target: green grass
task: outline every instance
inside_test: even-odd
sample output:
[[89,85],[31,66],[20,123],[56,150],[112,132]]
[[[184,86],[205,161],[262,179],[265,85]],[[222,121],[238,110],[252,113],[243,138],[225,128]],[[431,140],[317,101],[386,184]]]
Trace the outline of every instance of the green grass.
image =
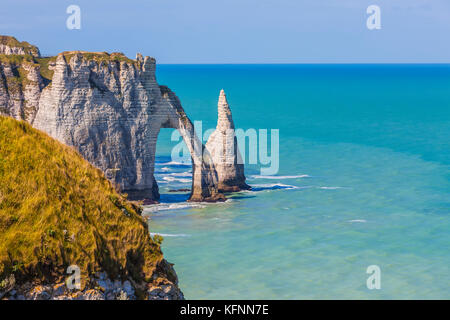
[[50,63],[55,63],[56,61],[56,57],[48,57],[44,58],[35,58],[35,60],[40,66],[40,73],[43,79],[44,78],[47,82],[51,82],[53,77],[54,71],[49,68]]
[[7,77],[6,80],[9,92],[14,93],[24,89],[29,82],[27,75],[28,75],[28,71],[23,67],[27,64],[35,67],[38,65],[35,61],[33,56],[29,55],[0,55],[0,64],[9,64],[13,70],[14,76],[12,77]]
[[71,51],[63,53],[65,58],[68,63],[72,57],[77,54],[81,54],[84,59],[88,60],[95,61],[99,64],[113,62],[125,62],[129,64],[132,64],[137,66],[138,62],[125,56],[125,54],[116,52],[110,54],[106,52],[88,52],[76,51],[74,52]]
[[107,272],[111,278],[124,277],[131,277],[137,281],[149,281],[163,257],[160,247],[160,239],[153,240],[149,234],[147,222],[139,215],[139,207],[127,201],[125,196],[117,193],[109,181],[105,179],[102,172],[85,161],[75,150],[60,143],[27,124],[7,117],[0,116],[0,282],[13,274],[18,282],[31,280],[44,282],[63,277],[66,269],[69,265],[76,264],[81,268],[83,287],[89,275],[102,270]]
[[34,57],[30,55],[10,55],[0,54],[0,62],[4,63],[8,63],[17,65],[21,64],[25,62],[32,63],[34,63]]
[[[12,66],[18,73],[15,78],[19,83],[23,84],[23,88],[25,87],[27,78],[26,76],[26,72],[23,68],[24,64],[29,64],[35,66],[39,65],[40,69],[40,74],[47,82],[51,82],[53,77],[54,71],[49,68],[50,63],[55,62],[57,57],[36,58],[30,55],[8,55],[0,54],[0,63],[8,64]],[[12,77],[5,79],[8,81]]]

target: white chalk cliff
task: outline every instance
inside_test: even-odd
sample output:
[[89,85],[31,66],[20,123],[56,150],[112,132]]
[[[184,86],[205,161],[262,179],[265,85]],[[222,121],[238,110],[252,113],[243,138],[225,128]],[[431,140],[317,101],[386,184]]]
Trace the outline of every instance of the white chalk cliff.
[[[35,127],[64,143],[75,147],[85,158],[104,172],[107,177],[132,199],[159,200],[158,186],[154,176],[156,143],[160,128],[174,128],[179,130],[191,154],[193,165],[193,175],[190,201],[224,201],[223,191],[235,191],[249,188],[245,183],[244,168],[237,158],[239,151],[234,137],[226,129],[235,129],[223,91],[219,100],[219,117],[217,129],[205,147],[197,137],[192,123],[185,113],[178,98],[168,87],[158,85],[155,76],[155,59],[138,54],[134,61],[119,53],[95,53],[78,51],[64,52],[55,57],[42,58],[27,51],[18,59],[9,52],[23,52],[18,49],[6,49],[5,44],[0,54],[0,113],[30,122]],[[234,152],[232,163],[224,162],[218,150],[224,148],[227,154]],[[6,37],[2,37],[4,43],[12,42]]]

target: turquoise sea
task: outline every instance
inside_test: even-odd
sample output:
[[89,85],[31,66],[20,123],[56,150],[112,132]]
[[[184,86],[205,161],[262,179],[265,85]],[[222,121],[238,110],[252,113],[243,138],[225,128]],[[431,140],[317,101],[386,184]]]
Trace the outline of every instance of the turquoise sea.
[[[146,207],[151,232],[164,235],[163,250],[167,260],[175,264],[181,287],[187,299],[450,299],[450,65],[159,65],[157,69],[158,83],[167,85],[176,92],[191,120],[203,120],[203,129],[214,128],[217,120],[217,101],[220,89],[225,89],[237,128],[280,129],[280,168],[277,176],[260,178],[258,166],[246,166],[247,183],[255,187],[254,191],[234,194],[229,202],[218,204],[186,204],[187,193],[171,193],[167,190],[190,187],[190,167],[171,163],[170,152],[175,143],[170,141],[171,130],[165,128],[158,138],[156,175],[162,196],[160,205]],[[381,270],[381,290],[368,290],[366,268],[377,264]]]

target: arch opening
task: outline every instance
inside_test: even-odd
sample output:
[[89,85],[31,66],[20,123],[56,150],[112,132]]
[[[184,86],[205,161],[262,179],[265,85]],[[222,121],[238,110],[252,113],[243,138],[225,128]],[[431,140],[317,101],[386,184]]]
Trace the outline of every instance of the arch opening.
[[192,190],[193,168],[191,156],[184,139],[174,139],[171,137],[179,137],[178,129],[168,128],[161,128],[158,133],[155,154],[154,178],[159,190],[159,203],[169,203],[186,202],[190,197]]

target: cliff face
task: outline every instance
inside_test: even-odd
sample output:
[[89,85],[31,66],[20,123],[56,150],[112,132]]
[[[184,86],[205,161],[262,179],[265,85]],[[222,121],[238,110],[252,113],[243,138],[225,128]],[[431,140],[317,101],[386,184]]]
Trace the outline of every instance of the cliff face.
[[9,115],[17,119],[22,119],[28,121],[32,121],[37,110],[39,102],[40,93],[44,85],[40,72],[40,65],[35,63],[30,56],[16,56],[0,55],[0,114]]
[[235,134],[235,128],[231,113],[224,90],[221,90],[218,103],[218,120],[216,129],[209,138],[206,147],[210,153],[218,175],[218,189],[222,192],[230,192],[251,189],[245,182],[244,167]]
[[[221,170],[216,171],[214,159],[196,135],[192,123],[186,115],[177,96],[165,86],[159,86],[155,77],[155,60],[138,54],[135,60],[130,59],[119,53],[95,53],[74,51],[61,53],[57,57],[41,58],[37,55],[28,54],[21,56],[1,54],[0,77],[0,113],[28,121],[35,127],[47,133],[65,144],[75,147],[86,159],[104,172],[107,178],[128,194],[130,199],[159,199],[158,187],[154,175],[154,167],[157,137],[161,128],[174,128],[179,130],[191,154],[193,162],[193,177],[190,201],[220,201],[225,199],[219,190],[219,186],[243,185],[243,165],[236,169],[220,164]],[[233,181],[232,174],[237,177]]]
[[160,90],[154,76],[155,61],[149,58],[132,61],[121,55],[108,55],[104,53],[89,54],[82,52],[67,52],[57,56],[51,84],[42,91],[37,114],[32,124],[37,128],[46,132],[63,143],[75,146],[87,160],[105,172],[106,176],[123,190],[129,192],[130,198],[140,198],[159,199],[158,189],[153,176],[154,155],[156,139],[163,118],[154,114],[158,104],[162,102]]
[[40,57],[40,53],[37,47],[32,45],[27,42],[19,42],[16,38],[9,36],[0,36],[0,54],[13,55],[30,55],[36,57]]
[[212,168],[204,164],[195,152],[195,147],[203,148],[194,132],[192,124],[185,114],[177,97],[166,87],[159,87],[155,77],[155,59],[138,55],[137,60],[131,60],[121,55],[109,55],[102,53],[68,52],[57,56],[52,83],[42,91],[36,116],[33,122],[33,126],[48,133],[65,144],[76,146],[86,159],[105,172],[106,176],[116,184],[133,199],[159,199],[158,187],[153,174],[157,139],[160,128],[175,128],[179,130],[191,152],[193,160],[193,184],[191,201],[213,201],[219,199],[216,174]]
[[26,42],[19,42],[14,37],[0,36],[0,115],[8,115],[18,119],[22,119],[31,122],[38,108],[40,93],[44,86],[44,81],[40,74],[40,64],[36,62],[40,57],[39,49]]

